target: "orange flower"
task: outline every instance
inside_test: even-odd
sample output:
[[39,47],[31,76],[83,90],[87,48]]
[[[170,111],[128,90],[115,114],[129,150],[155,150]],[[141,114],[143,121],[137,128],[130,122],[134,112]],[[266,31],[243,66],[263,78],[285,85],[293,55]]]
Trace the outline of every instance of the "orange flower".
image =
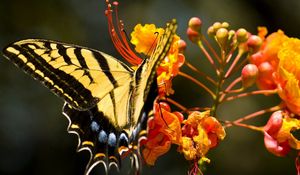
[[258,67],[259,73],[257,80],[257,84],[260,89],[274,89],[277,87],[275,81],[274,83],[273,74],[277,69],[279,60],[277,55],[279,50],[281,47],[283,42],[289,38],[284,34],[284,32],[280,30],[271,34],[266,38],[265,39],[265,35],[268,33],[267,32],[266,28],[260,27],[259,30],[259,34],[258,34],[264,41],[259,51],[254,54],[250,56],[250,62]]
[[299,120],[295,118],[291,118],[288,114],[283,112],[284,111],[275,111],[271,116],[264,128],[264,142],[267,149],[270,152],[277,156],[284,156],[289,152],[291,148],[298,150],[300,150],[300,141],[295,138],[291,133],[293,131],[300,129],[300,122]]
[[146,163],[153,166],[158,157],[166,153],[170,148],[171,144],[179,144],[181,139],[181,128],[180,121],[176,114],[170,112],[170,108],[164,103],[154,103],[154,116],[148,120],[148,133],[146,141],[144,143],[144,147],[142,151],[142,154]]
[[140,53],[142,53],[149,56],[152,52],[155,47],[157,41],[160,35],[164,33],[164,29],[160,28],[155,28],[157,27],[153,24],[146,24],[143,26],[140,24],[139,24],[135,26],[134,30],[131,34],[131,42],[134,46],[135,44],[135,50]]
[[216,118],[209,116],[210,111],[201,112],[195,111],[189,115],[188,119],[183,122],[185,124],[182,129],[182,135],[183,135],[181,144],[179,148],[179,152],[182,152],[187,160],[198,160],[204,157],[210,149],[215,147],[218,144],[219,140],[223,140],[226,134],[224,129],[220,123],[218,122]]
[[[183,54],[178,52],[180,47],[180,41],[181,41],[179,36],[175,35],[172,41],[170,49],[166,57],[160,65],[157,70],[157,81],[159,89],[159,96],[163,96],[175,93],[172,88],[172,80],[178,73],[180,68],[183,64],[185,59]],[[135,50],[140,53],[142,53],[146,55],[150,55],[155,47],[157,41],[160,36],[164,33],[164,29],[160,28],[156,28],[155,24],[147,24],[143,26],[139,24],[135,26],[134,30],[131,34],[132,40],[131,38],[131,43],[135,45]]]
[[300,115],[300,49],[299,44],[300,46],[300,40],[295,38],[289,38],[283,45],[278,54],[279,58],[279,65],[277,74],[277,80],[279,92],[279,96],[284,100],[289,110],[298,115]]
[[257,29],[258,29],[258,35],[261,39],[265,40],[265,36],[267,35],[268,31],[266,27],[259,26]]
[[180,43],[182,40],[176,35],[175,35],[171,44],[171,47],[166,57],[160,65],[157,70],[157,81],[159,88],[159,95],[162,96],[169,95],[174,93],[174,91],[172,88],[172,79],[178,74],[179,70],[179,68],[183,65],[185,58],[183,54],[179,53],[180,47]]

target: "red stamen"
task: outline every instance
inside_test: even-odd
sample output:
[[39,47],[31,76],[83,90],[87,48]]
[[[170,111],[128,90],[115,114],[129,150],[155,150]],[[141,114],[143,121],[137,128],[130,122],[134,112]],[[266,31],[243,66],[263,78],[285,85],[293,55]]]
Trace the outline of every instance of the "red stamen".
[[[142,58],[138,57],[135,53],[131,48],[128,42],[124,28],[124,24],[122,20],[119,20],[118,15],[118,10],[117,8],[118,4],[117,0],[112,3],[114,6],[114,12],[111,8],[112,6],[109,1],[110,0],[106,0],[107,8],[107,10],[105,10],[105,15],[107,16],[108,22],[108,27],[111,38],[114,45],[117,50],[122,56],[124,58],[131,64],[136,66],[140,64],[142,62]],[[113,14],[112,16],[113,11],[115,14],[115,19],[113,19]],[[116,22],[116,26],[115,27],[114,22]]]

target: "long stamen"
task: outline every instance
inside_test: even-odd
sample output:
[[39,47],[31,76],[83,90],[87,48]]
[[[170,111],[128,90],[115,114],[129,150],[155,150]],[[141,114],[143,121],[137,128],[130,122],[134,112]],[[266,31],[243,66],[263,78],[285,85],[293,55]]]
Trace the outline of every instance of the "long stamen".
[[[112,10],[112,6],[109,0],[106,0],[107,8],[105,12],[106,15],[108,20],[108,27],[111,38],[114,45],[117,50],[122,56],[124,58],[131,64],[137,66],[135,65],[139,65],[142,61],[142,58],[138,57],[135,53],[131,48],[129,44],[127,39],[126,34],[124,31],[124,25],[122,21],[118,19],[118,7],[117,9],[118,3],[116,1],[112,3],[114,6],[114,11]],[[114,12],[115,13],[115,17],[114,19],[112,13]],[[116,23],[116,26],[113,24]]]

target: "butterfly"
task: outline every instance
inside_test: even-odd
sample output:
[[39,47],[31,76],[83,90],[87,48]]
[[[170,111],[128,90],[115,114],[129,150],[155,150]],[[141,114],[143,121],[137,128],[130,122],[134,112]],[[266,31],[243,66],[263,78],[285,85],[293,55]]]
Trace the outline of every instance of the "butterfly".
[[55,94],[64,100],[63,113],[69,121],[68,132],[78,135],[78,151],[87,150],[90,152],[90,160],[86,168],[85,174],[89,174],[96,165],[101,163],[105,166],[106,173],[113,164],[118,168],[121,163],[121,156],[129,151],[134,169],[138,171],[140,167],[139,140],[146,135],[147,120],[152,113],[153,103],[157,95],[156,69],[166,56],[170,48],[171,43],[177,27],[176,21],[172,20],[167,26],[164,33],[159,39],[153,52],[149,58],[144,59],[137,69],[133,69],[117,59],[105,53],[85,47],[48,40],[38,39],[28,39],[15,42],[9,45],[3,49],[4,56],[11,61],[18,67],[46,86]]

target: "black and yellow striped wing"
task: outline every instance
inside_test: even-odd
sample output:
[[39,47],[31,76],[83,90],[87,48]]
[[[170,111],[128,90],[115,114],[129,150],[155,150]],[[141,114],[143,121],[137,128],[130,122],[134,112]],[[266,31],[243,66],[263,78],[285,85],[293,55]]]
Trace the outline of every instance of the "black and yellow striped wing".
[[[133,74],[133,70],[123,63],[104,53],[83,47],[53,41],[37,39],[29,39],[16,42],[3,49],[4,55],[22,69],[33,77],[41,82],[53,92],[64,99],[73,108],[82,111],[89,109],[99,104],[99,102],[107,104],[100,106],[100,108],[104,113],[111,117],[112,123],[119,127],[116,112],[124,111],[124,115],[126,114],[127,108],[117,108],[115,104],[118,103],[128,103],[126,99],[122,101],[121,98],[111,98],[114,97],[130,98],[125,94],[128,94],[131,86]],[[109,110],[107,106],[112,106]],[[122,125],[126,125],[123,121]],[[101,107],[106,106],[105,108]]]

